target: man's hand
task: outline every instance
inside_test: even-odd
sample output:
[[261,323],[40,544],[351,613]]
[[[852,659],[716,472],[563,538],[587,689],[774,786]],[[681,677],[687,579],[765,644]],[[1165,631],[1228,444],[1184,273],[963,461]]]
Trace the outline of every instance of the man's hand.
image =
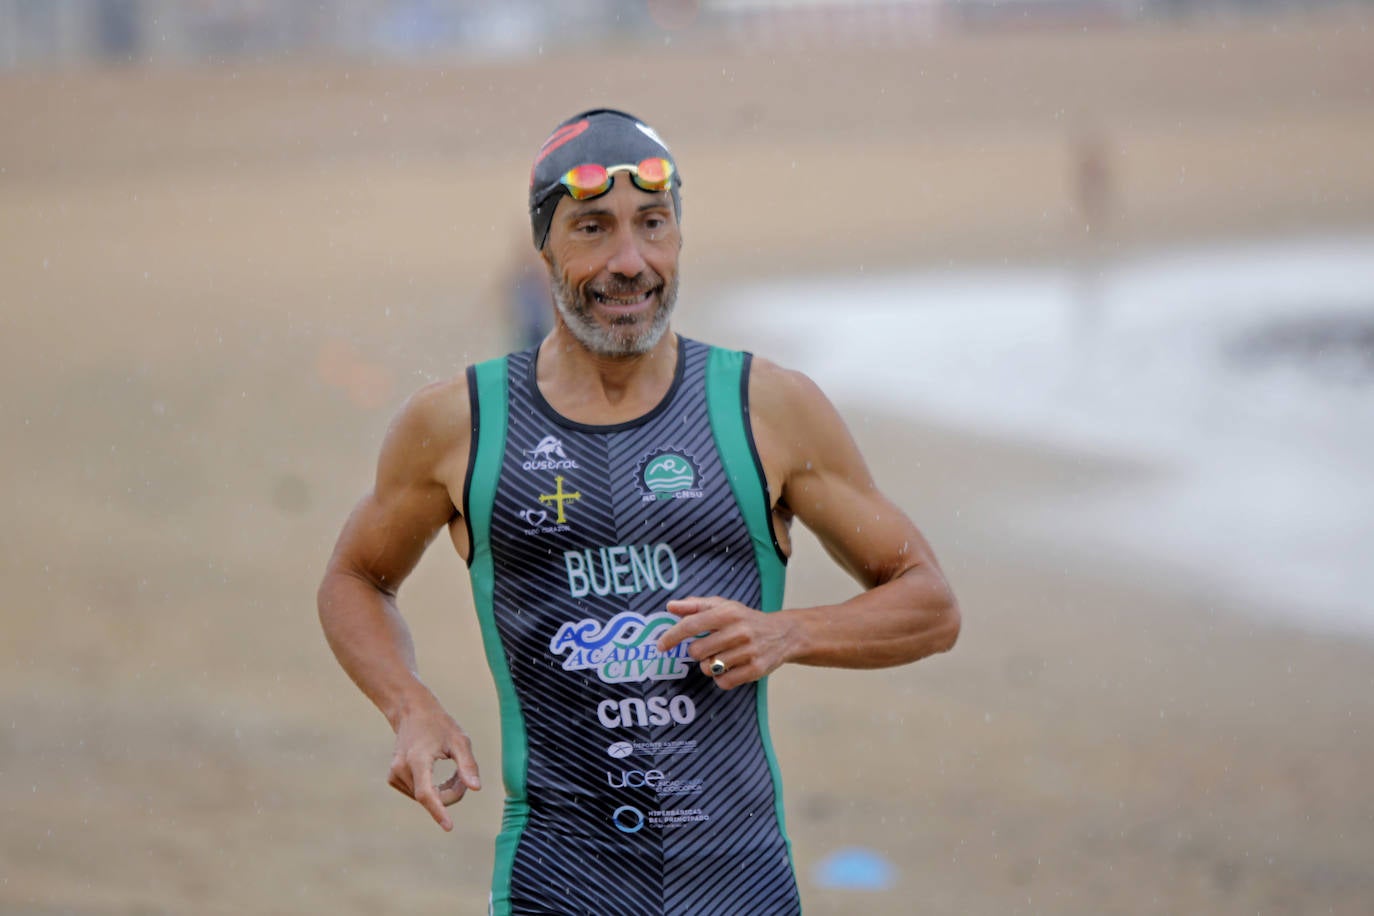
[[726,665],[726,672],[713,677],[720,688],[727,689],[758,680],[771,673],[789,659],[797,640],[797,632],[786,612],[766,613],[720,597],[691,597],[667,602],[668,612],[683,618],[658,639],[658,651],[667,652],[687,638],[696,637],[688,648],[689,655],[701,664],[703,673],[713,676],[709,665],[717,659]]
[[[479,769],[471,750],[471,743],[464,731],[437,703],[410,713],[400,719],[396,732],[395,752],[390,767],[388,782],[392,787],[421,804],[445,831],[451,831],[453,825],[445,809],[461,800],[469,789],[480,790]],[[458,767],[452,777],[436,788],[433,781],[433,764],[442,759],[452,759]]]

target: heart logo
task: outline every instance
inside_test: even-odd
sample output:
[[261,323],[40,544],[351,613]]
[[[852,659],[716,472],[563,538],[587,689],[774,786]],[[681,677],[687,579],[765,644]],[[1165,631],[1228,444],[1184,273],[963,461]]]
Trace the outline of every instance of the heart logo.
[[519,517],[532,527],[537,528],[541,527],[548,519],[548,511],[541,509],[527,509],[519,512]]

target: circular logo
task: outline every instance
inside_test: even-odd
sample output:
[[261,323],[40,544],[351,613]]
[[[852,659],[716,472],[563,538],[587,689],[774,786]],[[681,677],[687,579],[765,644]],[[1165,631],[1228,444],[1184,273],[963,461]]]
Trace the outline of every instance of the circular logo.
[[669,494],[692,488],[696,481],[696,472],[690,461],[685,456],[670,453],[657,456],[645,466],[642,478],[645,486],[650,492],[658,494]]
[[637,833],[643,827],[645,820],[643,812],[632,806],[627,805],[617,808],[613,813],[612,818],[617,828],[622,832],[629,834]]
[[624,758],[633,754],[633,745],[629,742],[615,742],[608,746],[607,751],[608,755],[613,758]]

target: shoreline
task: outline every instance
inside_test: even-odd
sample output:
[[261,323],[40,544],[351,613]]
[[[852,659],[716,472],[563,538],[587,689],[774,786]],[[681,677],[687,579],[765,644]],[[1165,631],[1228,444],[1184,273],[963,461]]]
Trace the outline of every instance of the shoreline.
[[[1104,280],[1094,326],[1080,328],[1073,273],[1062,267],[872,272],[857,280],[830,274],[794,274],[707,293],[709,335],[733,334],[733,343],[808,373],[852,419],[908,422],[1065,462],[1072,471],[1034,482],[1041,495],[1016,507],[1016,525],[1026,542],[1039,538],[1121,569],[1147,565],[1260,615],[1317,632],[1374,638],[1374,607],[1364,597],[1372,586],[1359,546],[1374,530],[1363,513],[1365,469],[1374,458],[1374,437],[1361,431],[1360,418],[1374,408],[1374,379],[1359,375],[1361,337],[1341,346],[1331,335],[1374,329],[1369,290],[1374,237],[1367,233],[1254,244],[1226,239],[1198,251],[1135,255],[1114,265],[1118,275]],[[1241,342],[1263,340],[1277,348],[1284,329],[1290,336],[1263,364],[1235,356]],[[1324,334],[1320,348],[1294,327]]]

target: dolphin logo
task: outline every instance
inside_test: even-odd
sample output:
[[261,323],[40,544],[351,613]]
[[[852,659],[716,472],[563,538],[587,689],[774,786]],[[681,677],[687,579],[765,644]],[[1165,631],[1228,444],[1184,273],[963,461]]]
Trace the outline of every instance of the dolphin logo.
[[567,459],[561,441],[552,435],[547,435],[532,449],[527,451],[526,454],[533,456],[534,460],[545,461],[551,461],[555,459]]

